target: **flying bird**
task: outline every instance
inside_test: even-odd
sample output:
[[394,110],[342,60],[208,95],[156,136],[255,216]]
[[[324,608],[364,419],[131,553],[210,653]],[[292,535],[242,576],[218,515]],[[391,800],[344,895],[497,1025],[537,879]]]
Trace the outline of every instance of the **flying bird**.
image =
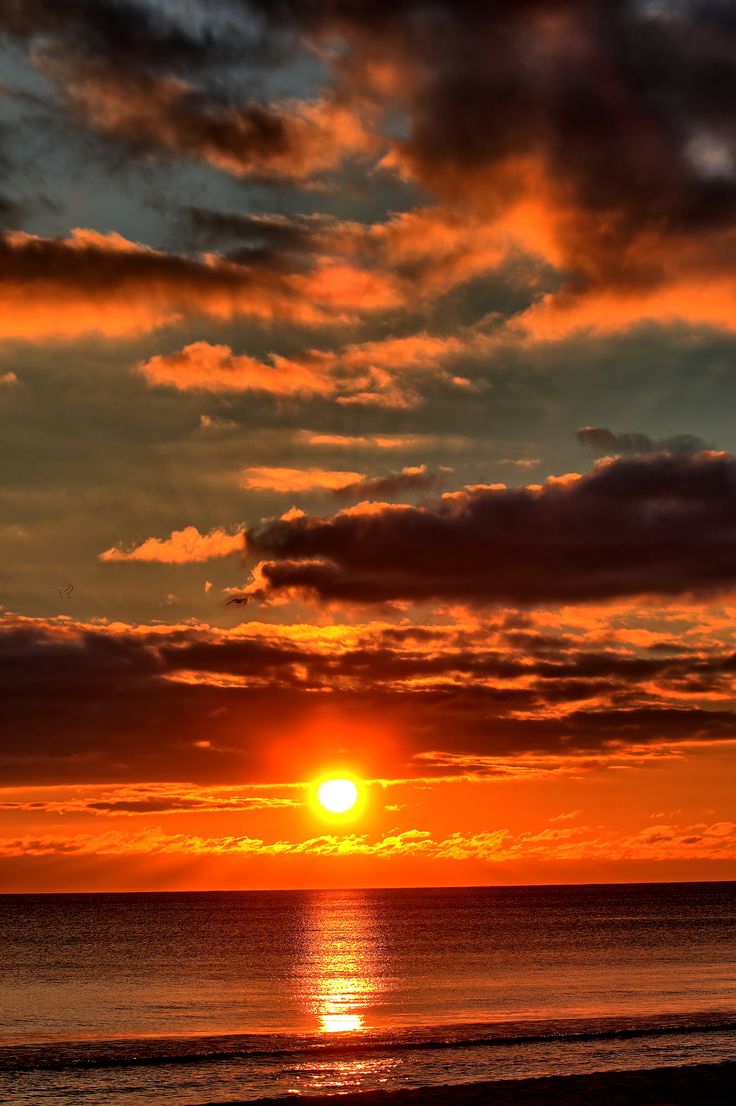
[[226,605],[236,604],[237,605],[246,605],[250,600],[250,596],[233,596],[227,601]]
[[69,600],[72,590],[73,592],[73,585],[69,584],[64,588],[57,587],[52,585],[53,590],[56,590],[60,599],[64,598]]

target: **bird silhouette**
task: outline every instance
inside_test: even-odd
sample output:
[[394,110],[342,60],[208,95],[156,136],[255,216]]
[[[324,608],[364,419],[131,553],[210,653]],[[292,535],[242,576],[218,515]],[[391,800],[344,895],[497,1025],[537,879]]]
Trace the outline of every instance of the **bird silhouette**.
[[233,596],[227,601],[226,605],[232,605],[230,604],[241,605],[246,605],[250,600],[250,596]]
[[59,598],[62,599],[62,598],[69,599],[73,590],[73,585],[69,584],[65,588],[61,588],[56,586],[51,586],[57,593]]

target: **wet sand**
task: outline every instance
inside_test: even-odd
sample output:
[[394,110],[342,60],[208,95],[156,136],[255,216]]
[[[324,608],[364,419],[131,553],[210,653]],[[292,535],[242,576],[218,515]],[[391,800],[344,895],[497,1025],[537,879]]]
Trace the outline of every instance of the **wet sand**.
[[[261,1106],[301,1102],[309,1106],[452,1106],[725,1106],[736,1101],[736,1061],[727,1063],[537,1078],[429,1087],[388,1092],[376,1091],[325,1096],[291,1096],[258,1100]],[[254,1106],[251,1104],[230,1102],[227,1106]],[[200,1106],[226,1106],[222,1103],[207,1103]]]

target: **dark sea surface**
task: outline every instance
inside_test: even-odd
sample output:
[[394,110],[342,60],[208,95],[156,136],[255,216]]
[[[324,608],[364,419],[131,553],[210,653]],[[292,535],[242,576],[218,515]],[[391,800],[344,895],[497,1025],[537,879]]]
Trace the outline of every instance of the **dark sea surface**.
[[293,1093],[333,1092],[715,1061],[736,1058],[736,883],[588,887],[0,896],[0,1103],[66,1106],[180,1106]]

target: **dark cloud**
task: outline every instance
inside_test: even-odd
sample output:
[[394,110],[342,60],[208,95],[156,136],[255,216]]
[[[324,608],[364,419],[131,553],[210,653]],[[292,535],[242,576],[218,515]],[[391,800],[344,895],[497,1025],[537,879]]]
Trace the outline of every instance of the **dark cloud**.
[[0,0],[0,31],[12,39],[25,44],[41,38],[45,46],[52,44],[96,59],[116,69],[130,71],[179,71],[185,74],[196,68],[242,57],[245,43],[242,25],[229,24],[195,31],[172,19],[149,3],[137,3],[133,0],[63,0]]
[[233,212],[223,212],[195,205],[188,205],[180,210],[181,225],[190,243],[196,247],[228,246],[245,251],[257,252],[266,250],[300,254],[311,254],[316,249],[315,234],[323,225],[332,226],[334,221],[327,216],[311,216],[245,215]]
[[225,18],[223,4],[196,3],[176,18],[157,8],[129,0],[75,0],[60,5],[47,0],[0,0],[0,32],[27,48],[33,65],[56,86],[63,107],[72,118],[82,120],[127,157],[197,158],[227,173],[264,179],[304,179],[336,167],[346,154],[364,154],[369,142],[357,122],[334,102],[312,102],[301,106],[291,100],[272,106],[263,92],[263,73],[271,61],[267,38],[260,34],[253,20]]
[[83,805],[85,810],[107,814],[123,814],[130,815],[160,813],[235,811],[242,811],[289,804],[289,800],[237,797],[218,799],[215,795],[204,798],[194,798],[185,796],[167,795],[159,797],[155,794],[137,799],[119,799],[91,801]]
[[237,264],[279,269],[290,268],[297,269],[310,266],[319,255],[324,255],[331,247],[327,236],[338,227],[336,221],[328,216],[314,215],[308,216],[248,215],[214,210],[190,204],[180,210],[177,231],[178,237],[190,247],[197,250],[217,248],[225,250],[224,256]]
[[332,498],[344,500],[351,499],[393,499],[412,492],[427,491],[435,487],[439,479],[437,474],[426,470],[425,466],[406,468],[398,472],[391,472],[381,476],[366,477],[359,481],[334,489],[331,493]]
[[645,594],[669,595],[716,592],[736,585],[736,461],[728,455],[672,455],[643,459],[624,459],[600,466],[587,476],[552,480],[541,488],[476,487],[424,506],[345,511],[328,518],[302,517],[278,520],[250,530],[247,534],[249,552],[262,559],[252,589],[257,594],[277,594],[294,589],[326,599],[369,603],[396,600],[463,600],[468,602],[526,604],[598,600]]
[[[282,3],[265,0],[229,0],[196,4],[177,18],[135,0],[27,0],[0,0],[0,27],[15,40],[32,44],[35,59],[76,114],[123,147],[153,155],[196,157],[234,175],[301,182],[340,167],[349,157],[383,156],[386,146],[360,130],[365,105],[402,122],[389,162],[436,196],[493,218],[526,197],[547,208],[562,250],[566,294],[573,297],[592,287],[632,289],[662,285],[677,275],[731,274],[736,190],[733,114],[729,92],[736,82],[736,20],[731,6],[717,0],[700,0],[670,8],[631,1],[579,0],[499,2],[335,0]],[[342,39],[320,83],[324,99],[296,109],[292,100],[273,105],[255,91],[259,65],[304,55],[305,45],[332,45]],[[214,62],[221,66],[215,81],[205,72]]]
[[[386,759],[369,762],[377,731],[392,734],[394,775],[460,772],[454,758],[476,758],[475,771],[491,770],[493,758],[545,754],[560,762],[571,756],[604,757],[640,747],[664,747],[682,742],[732,740],[736,735],[736,716],[722,704],[704,711],[698,701],[704,692],[724,703],[731,699],[736,659],[714,647],[667,658],[613,644],[607,651],[562,638],[552,660],[543,634],[538,651],[528,641],[516,648],[487,625],[479,629],[406,627],[355,631],[343,650],[334,650],[335,634],[328,634],[329,649],[315,637],[293,641],[276,628],[257,637],[193,627],[99,627],[7,617],[0,622],[0,690],[3,706],[0,770],[4,783],[183,781],[297,781],[316,766],[314,761],[342,750],[370,771],[386,774]],[[90,809],[131,814],[200,807],[170,796],[137,794],[90,800]],[[229,809],[236,800],[222,797],[222,809]],[[204,806],[220,809],[211,796]]]
[[0,289],[5,293],[0,314],[0,334],[27,337],[98,330],[104,333],[118,333],[161,325],[185,309],[194,314],[212,314],[225,318],[240,314],[264,318],[291,317],[310,322],[319,317],[319,300],[329,311],[343,306],[336,291],[314,270],[299,264],[294,270],[286,264],[271,268],[214,255],[189,257],[151,249],[118,237],[84,229],[74,231],[70,237],[41,237],[18,232],[0,234]]
[[195,259],[190,259],[140,247],[133,243],[92,233],[76,238],[44,238],[25,234],[0,236],[0,280],[28,286],[29,295],[34,285],[42,288],[57,285],[61,289],[78,290],[88,295],[114,293],[124,296],[130,291],[147,284],[172,289],[192,289],[209,285],[223,289],[235,287],[245,273],[213,269]]
[[9,195],[6,190],[15,173],[15,164],[10,152],[13,144],[12,129],[4,124],[0,124],[0,232],[7,229],[16,227],[20,222],[24,214],[24,206],[15,198]]
[[636,432],[617,433],[603,427],[582,427],[577,432],[577,438],[580,444],[591,450],[594,456],[599,457],[611,455],[647,455],[661,453],[678,453],[693,454],[714,449],[713,445],[694,435],[683,434],[661,439],[653,439],[645,434]]
[[98,799],[77,797],[64,799],[52,798],[34,801],[22,800],[0,801],[0,811],[13,811],[57,814],[62,813],[87,813],[109,815],[131,815],[231,811],[246,811],[281,808],[300,804],[298,798],[275,797],[268,794],[244,795],[237,787],[211,788],[200,791],[190,788],[181,789],[167,784],[148,784],[140,786],[125,785],[104,790],[106,795]]
[[597,285],[636,288],[670,280],[673,254],[680,269],[729,271],[733,248],[722,236],[731,233],[736,204],[736,173],[733,162],[734,121],[729,90],[736,86],[736,16],[732,5],[710,0],[672,6],[602,0],[527,0],[512,4],[495,0],[408,0],[400,5],[372,0],[343,0],[273,3],[269,0],[241,0],[240,7],[257,15],[273,37],[298,41],[300,33],[343,36],[349,47],[339,74],[343,85],[354,92],[385,95],[373,82],[375,73],[394,72],[393,93],[406,114],[407,135],[397,146],[403,167],[437,194],[491,211],[503,209],[529,188],[560,213],[557,230],[565,246],[569,293]]
[[274,106],[251,97],[242,98],[229,90],[202,88],[156,75],[111,72],[97,60],[48,52],[36,62],[44,74],[56,83],[71,112],[86,121],[92,128],[137,156],[198,159],[227,174],[264,180],[304,181],[338,167],[346,156],[365,154],[372,142],[348,111],[331,101],[290,102]]
[[22,217],[22,208],[17,204],[15,200],[0,194],[0,229],[16,226]]

